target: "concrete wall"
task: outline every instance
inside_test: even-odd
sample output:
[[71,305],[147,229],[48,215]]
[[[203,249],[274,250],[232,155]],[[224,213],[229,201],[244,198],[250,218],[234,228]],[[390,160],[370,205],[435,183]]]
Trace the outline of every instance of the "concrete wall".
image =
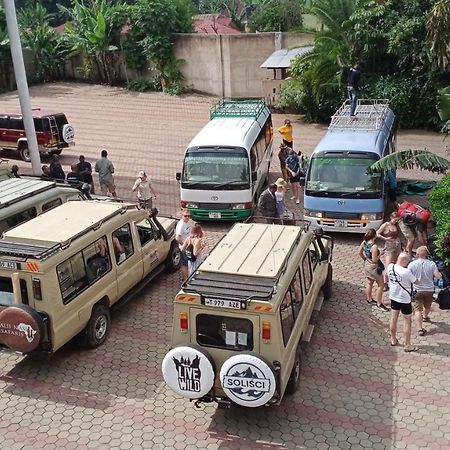
[[174,51],[177,58],[185,61],[181,66],[187,83],[197,90],[222,97],[233,98],[264,97],[266,93],[263,87],[263,80],[272,79],[274,71],[267,69],[261,69],[260,65],[277,49],[312,44],[313,36],[308,33],[258,33],[256,34],[226,35],[194,34],[181,34],[176,36]]

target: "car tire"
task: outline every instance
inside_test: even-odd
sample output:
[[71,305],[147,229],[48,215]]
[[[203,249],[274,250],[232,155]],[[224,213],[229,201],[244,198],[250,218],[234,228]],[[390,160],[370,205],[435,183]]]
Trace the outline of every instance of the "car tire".
[[324,300],[328,300],[331,298],[332,294],[332,287],[333,273],[333,269],[331,263],[328,263],[328,267],[327,276],[324,284],[322,288],[323,296],[324,296]]
[[288,395],[292,395],[297,391],[300,384],[301,361],[301,354],[300,349],[297,349],[294,363],[288,382],[286,386],[285,393]]
[[95,305],[88,323],[85,329],[82,333],[81,339],[77,341],[87,348],[96,348],[102,344],[107,338],[109,334],[111,320],[109,308],[104,305]]
[[27,144],[23,145],[19,148],[19,150],[20,156],[22,160],[27,162],[31,162],[31,157],[29,149]]
[[176,241],[173,241],[172,243],[167,257],[165,263],[166,270],[171,273],[176,271],[180,269],[181,263],[181,253],[178,245]]

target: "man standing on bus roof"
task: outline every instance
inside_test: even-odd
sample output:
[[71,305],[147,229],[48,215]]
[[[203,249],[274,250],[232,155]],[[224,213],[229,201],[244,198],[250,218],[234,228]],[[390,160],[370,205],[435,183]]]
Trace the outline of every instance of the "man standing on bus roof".
[[348,69],[347,78],[347,84],[348,96],[351,103],[350,112],[350,117],[356,117],[355,115],[357,106],[358,98],[362,90],[361,81],[361,64],[358,62],[352,67]]
[[282,135],[283,143],[292,149],[293,149],[293,128],[290,120],[289,119],[285,119],[284,123],[285,124],[278,128],[278,132]]

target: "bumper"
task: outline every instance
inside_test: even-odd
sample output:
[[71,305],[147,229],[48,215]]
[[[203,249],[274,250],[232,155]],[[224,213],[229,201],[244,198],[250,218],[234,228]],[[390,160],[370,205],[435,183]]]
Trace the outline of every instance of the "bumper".
[[321,228],[326,232],[342,232],[349,233],[364,234],[371,228],[376,230],[380,227],[384,220],[369,221],[357,220],[347,220],[323,219],[314,218],[306,216],[303,219],[310,222],[310,229]]
[[193,209],[189,209],[192,220],[203,221],[211,221],[244,220],[252,216],[254,210],[250,209],[240,209],[232,210],[234,209],[224,210],[211,210]]

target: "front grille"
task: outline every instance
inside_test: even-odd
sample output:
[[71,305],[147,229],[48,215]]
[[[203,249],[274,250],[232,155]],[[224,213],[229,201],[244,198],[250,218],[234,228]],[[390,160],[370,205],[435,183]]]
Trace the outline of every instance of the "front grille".
[[325,218],[331,219],[352,220],[358,220],[360,219],[360,215],[359,213],[339,212],[326,212],[325,214]]
[[212,210],[228,210],[232,208],[231,204],[213,203],[199,203],[198,207],[199,209]]

